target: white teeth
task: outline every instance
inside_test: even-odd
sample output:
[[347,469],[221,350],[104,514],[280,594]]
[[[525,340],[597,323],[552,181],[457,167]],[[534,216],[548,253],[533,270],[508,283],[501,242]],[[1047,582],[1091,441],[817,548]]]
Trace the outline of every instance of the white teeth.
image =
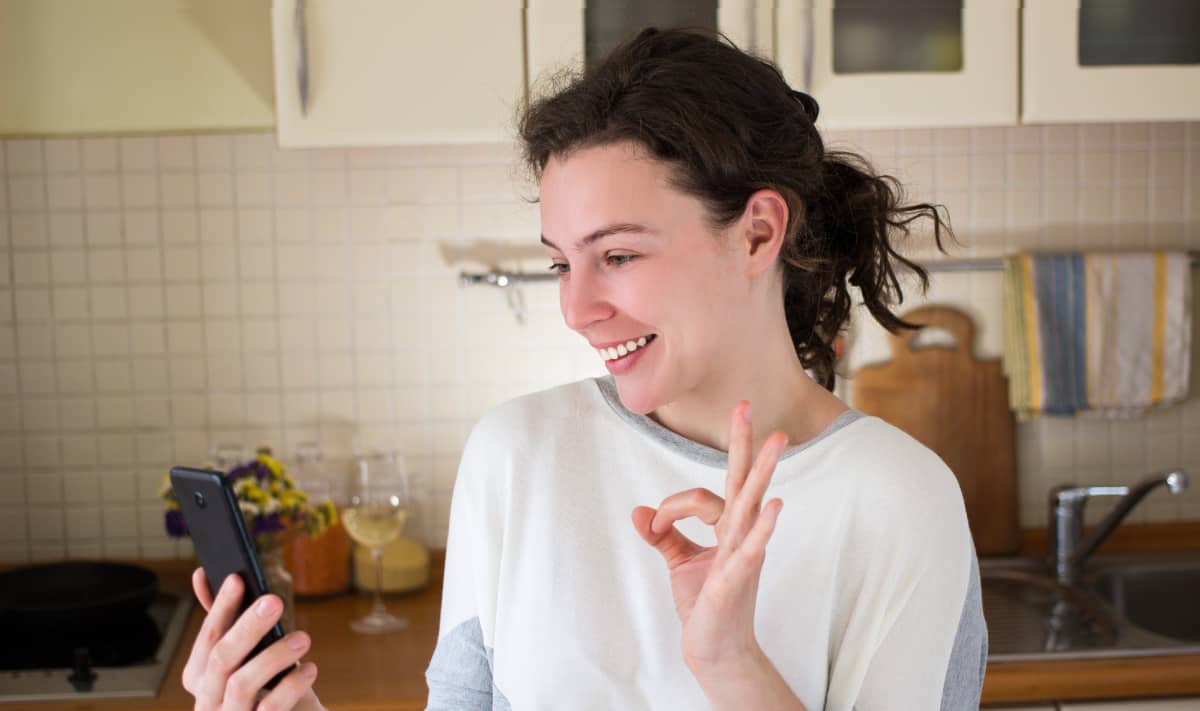
[[625,356],[634,351],[646,345],[650,341],[649,337],[644,336],[634,340],[630,340],[622,344],[612,347],[597,349],[597,353],[605,360],[611,360]]

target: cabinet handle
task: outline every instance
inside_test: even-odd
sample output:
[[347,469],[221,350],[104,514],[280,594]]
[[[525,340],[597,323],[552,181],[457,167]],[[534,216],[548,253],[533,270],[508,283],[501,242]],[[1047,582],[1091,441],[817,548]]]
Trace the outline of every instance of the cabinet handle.
[[803,44],[802,72],[803,92],[812,92],[812,81],[815,35],[815,24],[814,17],[815,9],[813,3],[807,3],[807,7],[802,12],[800,16],[801,23],[800,32]]
[[306,0],[296,0],[294,11],[294,30],[296,42],[296,75],[300,104],[301,116],[307,116],[309,100],[309,82],[306,19]]

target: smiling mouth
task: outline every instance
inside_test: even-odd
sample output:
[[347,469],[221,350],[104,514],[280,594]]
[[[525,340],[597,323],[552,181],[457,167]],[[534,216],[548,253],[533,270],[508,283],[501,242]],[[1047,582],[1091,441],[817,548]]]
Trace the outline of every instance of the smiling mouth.
[[651,334],[634,340],[630,340],[620,345],[601,349],[597,349],[597,353],[606,361],[617,360],[648,345],[657,338],[657,334]]

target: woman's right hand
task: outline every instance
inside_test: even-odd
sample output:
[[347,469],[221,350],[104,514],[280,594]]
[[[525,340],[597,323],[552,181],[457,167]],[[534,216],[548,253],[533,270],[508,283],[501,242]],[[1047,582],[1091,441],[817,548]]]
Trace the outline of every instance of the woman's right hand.
[[195,697],[197,711],[248,711],[252,709],[279,711],[325,711],[311,688],[316,676],[317,666],[309,661],[290,672],[270,692],[262,689],[271,678],[300,659],[310,646],[310,637],[302,631],[292,632],[244,663],[246,656],[279,619],[282,613],[282,601],[275,595],[263,596],[241,616],[237,616],[243,593],[243,581],[236,575],[229,576],[221,585],[215,600],[211,594],[202,567],[193,572],[192,583],[197,599],[208,613],[197,636],[182,675],[182,686]]

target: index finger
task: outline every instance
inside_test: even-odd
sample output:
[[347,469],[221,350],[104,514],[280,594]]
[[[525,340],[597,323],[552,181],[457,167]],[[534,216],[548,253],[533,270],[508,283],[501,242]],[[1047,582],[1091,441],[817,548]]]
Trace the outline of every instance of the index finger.
[[750,419],[751,409],[749,401],[742,400],[733,410],[730,426],[730,436],[728,456],[728,471],[726,481],[725,502],[734,501],[744,484],[751,466],[752,446],[752,427]]

